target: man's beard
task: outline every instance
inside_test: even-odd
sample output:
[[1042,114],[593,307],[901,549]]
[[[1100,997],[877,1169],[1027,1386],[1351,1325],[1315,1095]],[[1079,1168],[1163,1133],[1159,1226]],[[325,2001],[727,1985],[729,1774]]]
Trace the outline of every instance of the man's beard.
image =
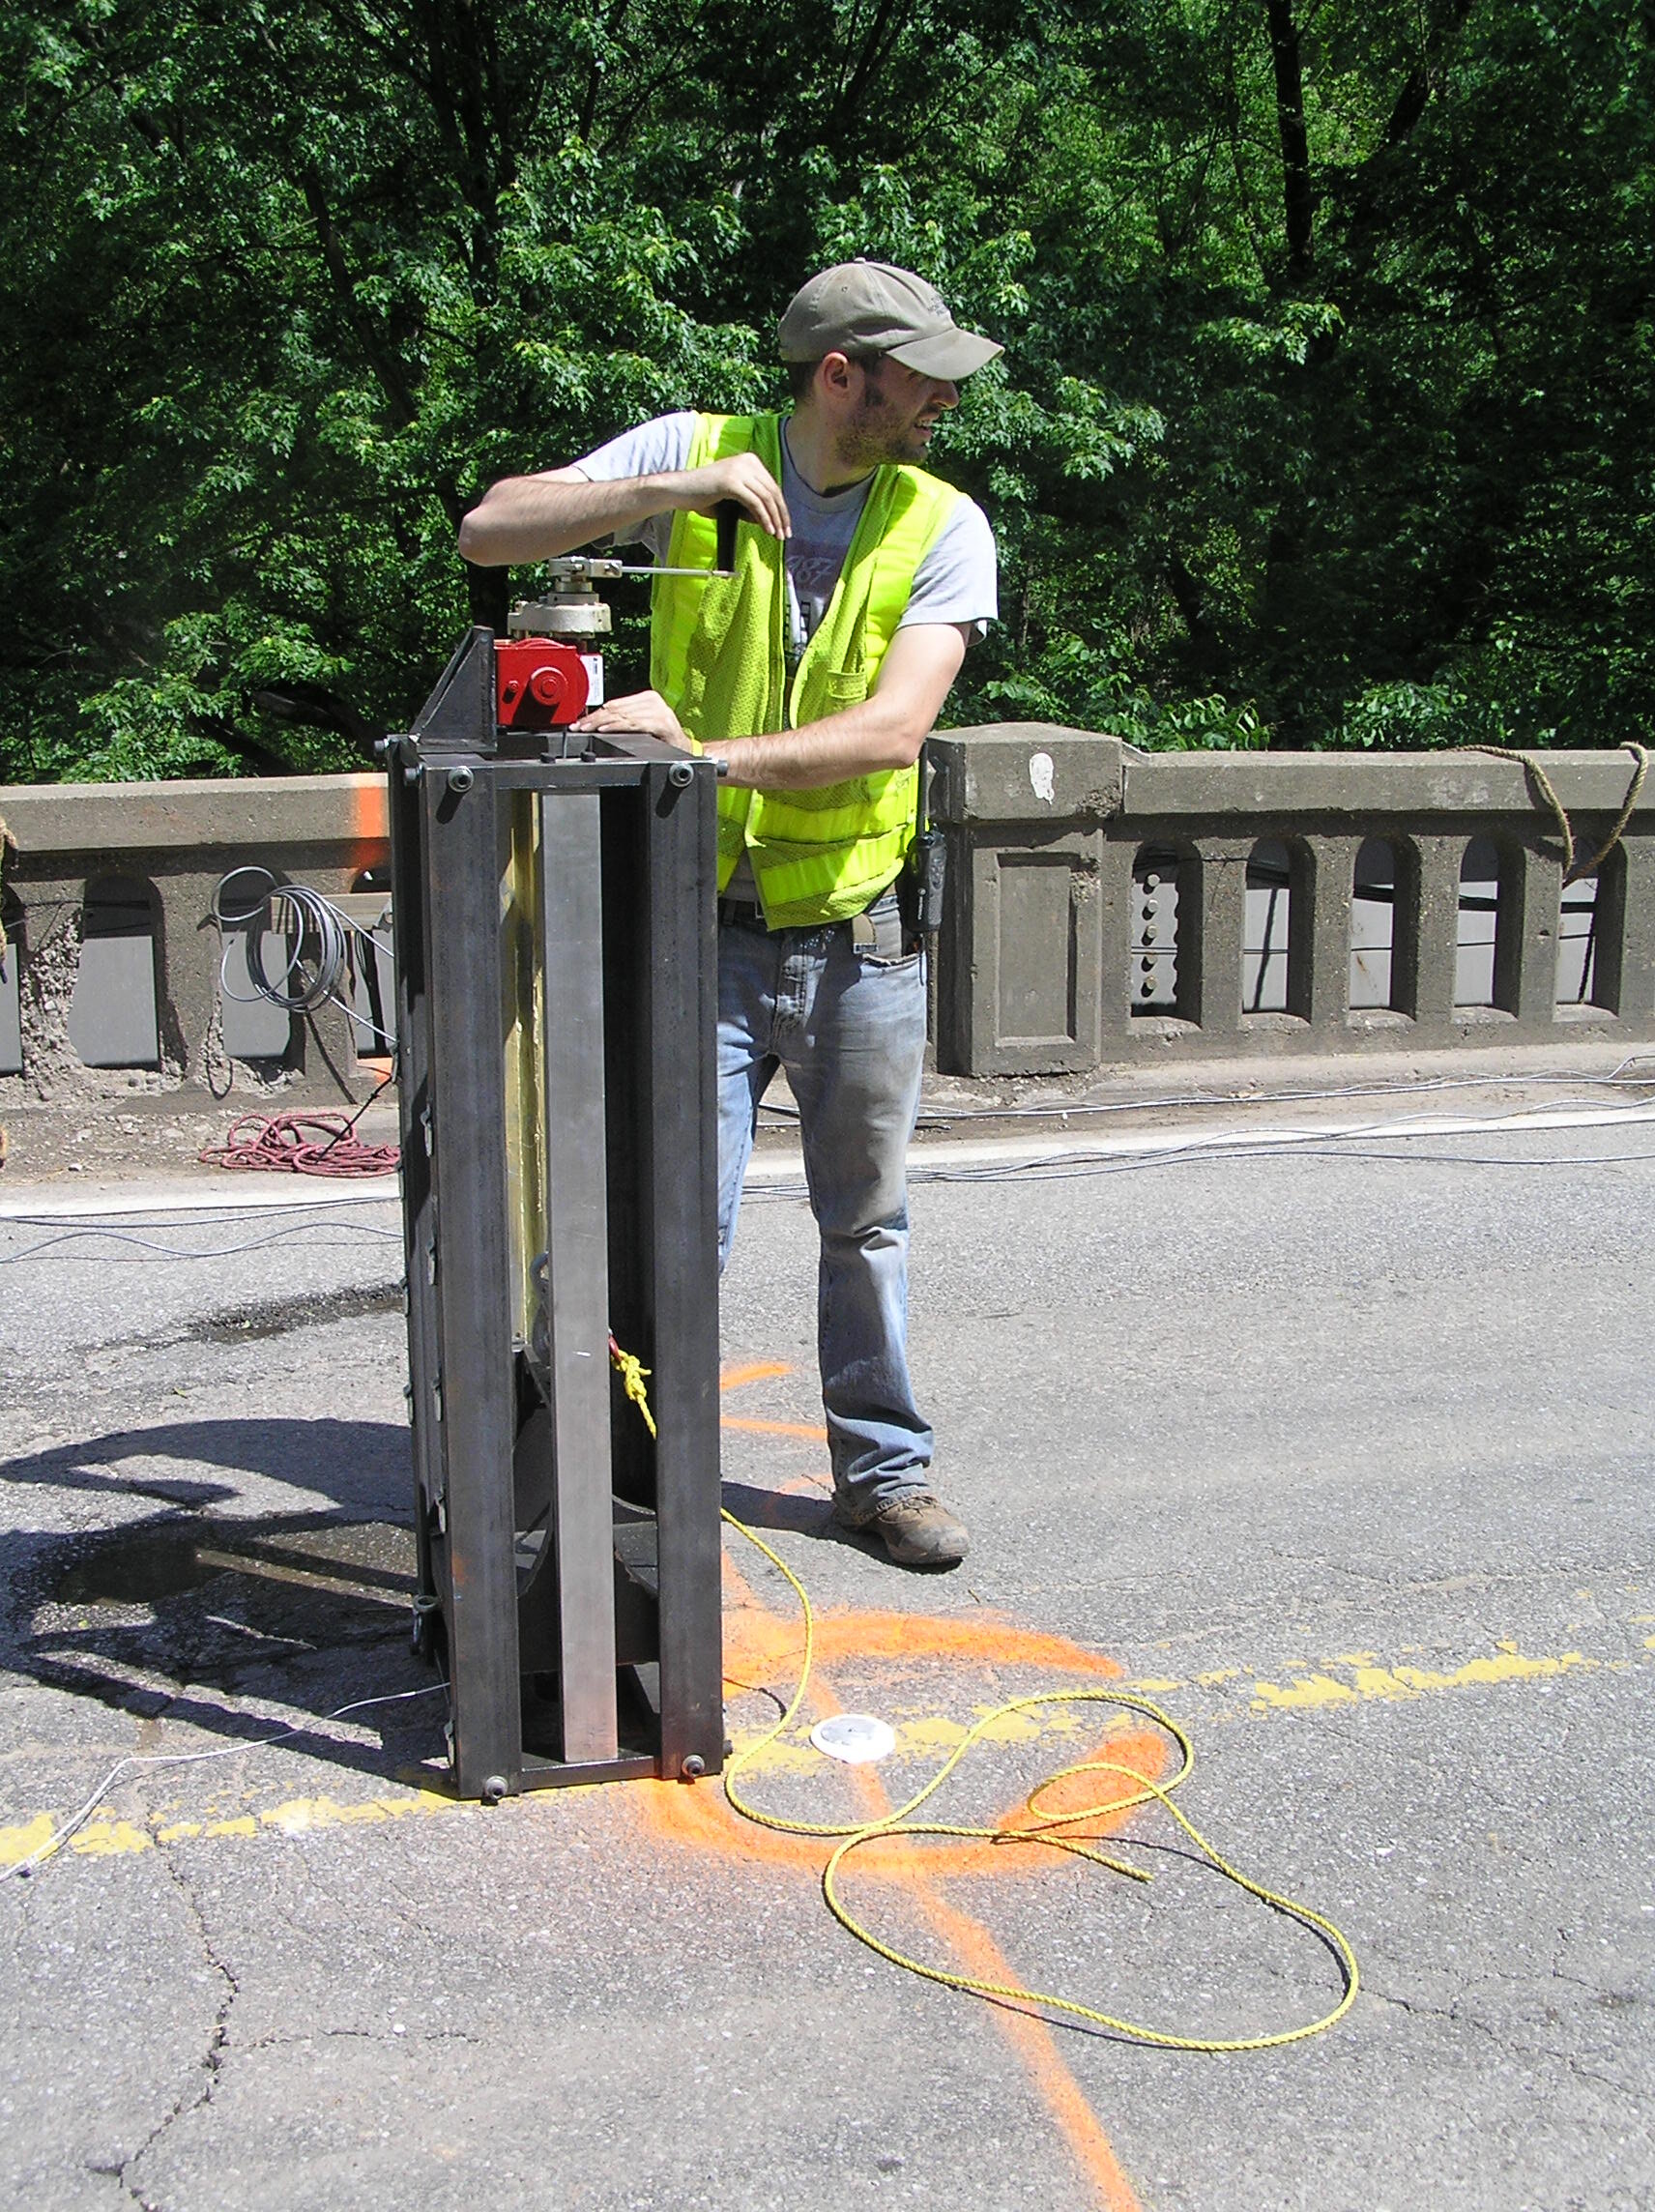
[[851,476],[865,474],[885,463],[913,462],[923,457],[928,446],[910,421],[901,420],[883,391],[877,371],[865,371],[863,389],[854,415],[839,436],[836,452],[839,463]]

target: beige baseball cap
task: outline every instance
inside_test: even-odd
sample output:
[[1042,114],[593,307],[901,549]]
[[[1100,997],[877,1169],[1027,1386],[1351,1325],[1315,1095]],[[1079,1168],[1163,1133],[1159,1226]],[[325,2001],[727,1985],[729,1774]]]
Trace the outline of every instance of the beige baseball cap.
[[1002,345],[957,326],[941,295],[921,277],[894,266],[860,259],[819,272],[798,290],[779,322],[780,353],[785,362],[817,362],[831,352],[886,354],[920,374],[957,383],[1002,352]]

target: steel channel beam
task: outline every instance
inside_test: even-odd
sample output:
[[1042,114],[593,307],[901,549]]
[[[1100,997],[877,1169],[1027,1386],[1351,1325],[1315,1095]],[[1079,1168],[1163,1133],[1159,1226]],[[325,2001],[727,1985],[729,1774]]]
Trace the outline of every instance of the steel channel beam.
[[416,1628],[420,1628],[420,1607],[431,1605],[440,1594],[432,1545],[433,1525],[442,1499],[442,1465],[432,1382],[437,1367],[434,1265],[436,1219],[426,1127],[429,1106],[428,1000],[421,796],[393,762],[388,780],[393,911],[395,917],[396,1058],[409,1356],[409,1399],[414,1461],[417,1556]]
[[639,1183],[647,1257],[646,1303],[653,1322],[653,1401],[659,1433],[654,1451],[658,1551],[661,1770],[665,1776],[718,1770],[723,1745],[717,1360],[715,1027],[716,1023],[715,909],[709,877],[714,847],[715,779],[709,766],[682,788],[672,783],[668,767],[651,763],[643,787],[644,1021],[640,1065]]
[[457,789],[459,771],[427,771],[422,777],[426,868],[426,952],[431,1008],[432,1179],[440,1224],[435,1284],[440,1371],[434,1389],[444,1469],[451,1593],[450,1631],[456,1783],[463,1796],[516,1790],[521,1785],[522,1744],[511,1471],[515,1428],[508,1238],[497,799],[488,769],[482,765]]
[[546,1290],[552,1384],[553,1485],[561,1660],[560,1682],[564,1760],[572,1762],[610,1762],[618,1757],[618,1736],[610,1413],[603,990],[599,796],[550,790],[540,799],[540,961],[542,974]]

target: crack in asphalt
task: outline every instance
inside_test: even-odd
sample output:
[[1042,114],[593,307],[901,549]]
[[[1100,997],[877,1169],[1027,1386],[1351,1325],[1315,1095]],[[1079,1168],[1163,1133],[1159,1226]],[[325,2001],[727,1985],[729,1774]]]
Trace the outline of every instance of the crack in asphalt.
[[239,2048],[238,2055],[243,2058],[263,2051],[304,2049],[321,2041],[340,2040],[388,2045],[395,2048],[454,2043],[482,2047],[487,2039],[471,2031],[454,2028],[404,2030],[347,2027],[328,2027],[303,2035],[273,2032]]
[[[1573,2053],[1525,2039],[1466,2009],[1460,1999],[1443,2006],[1376,1989],[1370,1980],[1364,1993],[1376,2001],[1402,2010],[1408,2015],[1476,2031],[1487,2037],[1496,2049],[1512,2056],[1544,2064],[1560,2065],[1572,2076],[1618,2099],[1641,2121],[1647,2120],[1648,2105],[1634,2089],[1596,2071]],[[1532,1978],[1508,1973],[1494,1977],[1516,1987]]]
[[145,2194],[133,2178],[134,2168],[152,2152],[179,2119],[209,2105],[216,2092],[223,2061],[230,2014],[240,1993],[240,1982],[214,1943],[206,1919],[187,1875],[170,1852],[161,1852],[161,1864],[183,1899],[210,1968],[221,1978],[225,1989],[211,2024],[206,2049],[197,2066],[207,2076],[192,2099],[187,2082],[168,2110],[136,2150],[121,2164],[118,2176],[130,2198],[145,2212],[162,2212],[159,2200]]

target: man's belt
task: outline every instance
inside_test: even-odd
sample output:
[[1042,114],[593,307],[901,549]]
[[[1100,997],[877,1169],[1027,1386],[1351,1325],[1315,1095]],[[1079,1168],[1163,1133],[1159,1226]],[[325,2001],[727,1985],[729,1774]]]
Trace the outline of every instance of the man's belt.
[[[721,927],[742,928],[765,934],[769,934],[762,906],[742,897],[725,895],[716,901],[717,921]],[[853,944],[861,947],[873,946],[879,943],[881,933],[873,918],[873,912],[888,895],[889,887],[875,896],[867,911],[850,917],[835,926],[849,928]]]

